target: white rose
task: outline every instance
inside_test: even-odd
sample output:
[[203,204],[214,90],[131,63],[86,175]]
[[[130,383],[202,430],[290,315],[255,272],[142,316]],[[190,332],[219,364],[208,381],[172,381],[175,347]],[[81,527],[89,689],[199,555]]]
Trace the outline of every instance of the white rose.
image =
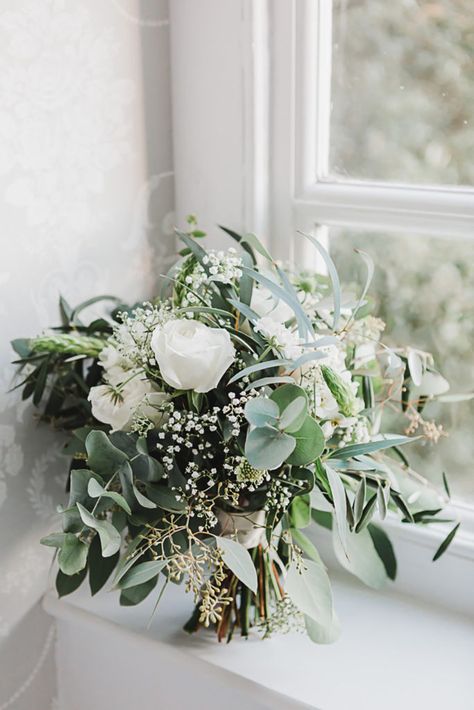
[[250,306],[253,311],[262,318],[267,316],[277,323],[283,323],[295,317],[293,309],[283,300],[275,298],[270,290],[265,287],[259,286],[253,288]]
[[162,326],[156,328],[151,339],[151,346],[165,382],[176,389],[191,390],[204,393],[214,389],[223,375],[235,359],[235,351],[228,332],[222,329],[209,327],[197,321],[183,319],[169,321]]
[[[131,379],[122,386],[118,387],[108,384],[91,387],[88,398],[91,403],[92,414],[98,420],[111,426],[113,431],[129,431],[135,414],[146,417],[156,425],[163,423],[166,415],[160,408],[169,398],[165,393],[156,391],[152,383],[145,379],[140,374]],[[130,377],[133,373],[128,372],[126,376]]]

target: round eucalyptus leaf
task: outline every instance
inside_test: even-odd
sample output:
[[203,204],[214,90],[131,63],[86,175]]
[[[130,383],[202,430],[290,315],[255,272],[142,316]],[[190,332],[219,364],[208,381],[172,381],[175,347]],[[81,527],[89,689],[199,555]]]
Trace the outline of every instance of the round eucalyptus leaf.
[[296,440],[296,445],[292,454],[287,460],[287,463],[297,466],[304,466],[314,462],[320,456],[324,449],[325,444],[325,440],[323,432],[320,426],[309,414],[304,420],[303,424],[300,429],[291,435]]
[[291,436],[287,434],[270,427],[261,427],[254,429],[248,433],[245,446],[245,455],[251,466],[263,470],[273,470],[280,467],[287,459],[293,451],[296,445],[296,440]]
[[244,408],[245,417],[250,424],[256,427],[262,427],[268,424],[274,424],[279,416],[279,409],[277,404],[269,398],[262,397],[258,397],[248,401]]
[[292,423],[292,431],[296,431],[303,425],[307,412],[307,395],[304,389],[295,384],[288,383],[279,387],[272,392],[270,399],[277,403],[282,416],[287,407],[300,397],[304,398],[306,405]]
[[307,402],[306,398],[302,396],[298,396],[285,408],[281,414],[279,424],[279,428],[289,433],[297,432],[307,412]]

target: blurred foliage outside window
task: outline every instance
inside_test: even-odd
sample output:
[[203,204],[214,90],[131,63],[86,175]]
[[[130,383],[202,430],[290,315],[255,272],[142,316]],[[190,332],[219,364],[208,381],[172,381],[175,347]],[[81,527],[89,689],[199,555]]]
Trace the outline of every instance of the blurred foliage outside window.
[[474,185],[474,0],[396,0],[390,3],[379,0],[333,0],[333,21],[332,94],[330,169],[331,177],[407,183],[450,185]]
[[[398,0],[389,3],[378,0],[333,0],[333,34],[330,178],[427,185],[474,186],[474,0]],[[451,383],[451,392],[474,391],[474,241],[449,238],[431,238],[418,235],[398,235],[333,228],[330,233],[331,249],[345,283],[361,283],[363,267],[358,272],[352,247],[358,247],[371,254],[376,264],[376,274],[371,290],[378,314],[387,322],[385,342],[412,344],[433,353],[442,373]],[[411,464],[438,482],[444,469],[449,476],[453,495],[474,503],[474,401],[457,404],[431,405],[427,412],[450,432],[437,446],[411,446]]]

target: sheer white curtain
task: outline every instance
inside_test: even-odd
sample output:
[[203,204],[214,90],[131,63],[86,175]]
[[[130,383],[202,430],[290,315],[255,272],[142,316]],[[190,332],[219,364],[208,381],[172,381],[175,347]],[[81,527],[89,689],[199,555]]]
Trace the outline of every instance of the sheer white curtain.
[[99,293],[115,293],[129,301],[148,296],[174,248],[172,236],[173,186],[169,84],[169,37],[167,0],[146,3],[133,0],[69,3],[58,0],[3,0],[0,9],[0,315],[2,338],[0,348],[0,708],[27,709],[52,707],[54,692],[53,654],[54,630],[37,603],[46,587],[51,555],[37,541],[52,522],[55,505],[64,492],[67,462],[60,454],[61,440],[34,421],[31,405],[22,402],[18,393],[7,393],[12,381],[10,338],[33,335],[58,319],[57,302],[60,293],[73,304]]

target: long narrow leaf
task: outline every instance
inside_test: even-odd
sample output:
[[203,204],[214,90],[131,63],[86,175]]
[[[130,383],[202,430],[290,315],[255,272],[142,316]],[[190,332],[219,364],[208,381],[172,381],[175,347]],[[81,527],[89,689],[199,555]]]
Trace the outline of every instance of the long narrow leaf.
[[433,557],[433,561],[435,561],[441,557],[447,549],[451,543],[455,536],[460,525],[460,523],[457,523],[440,545],[435,553]]
[[236,299],[230,298],[229,297],[228,302],[235,308],[248,320],[254,324],[260,317],[247,305]]
[[329,254],[320,243],[320,242],[311,235],[303,232],[298,232],[303,236],[307,238],[316,248],[323,258],[327,266],[333,289],[334,312],[333,313],[333,330],[336,331],[339,323],[341,304],[341,291],[339,277],[334,263]]
[[[299,303],[298,295],[294,287],[283,270],[276,266],[277,272],[285,288],[295,301]],[[308,332],[310,331],[314,333],[312,324],[311,320],[306,312],[302,309],[308,327],[307,328]]]
[[272,292],[275,297],[287,303],[292,309],[297,319],[301,337],[303,337],[304,333],[308,331],[309,337],[314,337],[314,333],[311,325],[308,320],[307,316],[297,298],[294,298],[292,294],[276,283],[262,274],[252,269],[246,267],[242,267],[242,271],[252,277],[253,279]]
[[295,380],[289,376],[277,376],[271,377],[262,378],[253,382],[249,383],[244,390],[244,392],[252,389],[256,389],[260,387],[267,386],[273,384],[283,384],[287,383],[290,384],[294,384]]
[[359,299],[355,307],[352,311],[351,317],[345,327],[347,329],[349,328],[349,324],[354,320],[364,301],[373,278],[374,270],[374,262],[370,255],[363,251],[355,248],[355,252],[361,256],[365,263],[367,268],[367,271],[365,284]]
[[229,380],[229,385],[236,381],[256,372],[277,367],[293,366],[293,361],[285,359],[274,359],[266,361],[249,366],[245,368],[235,375]]
[[385,449],[400,446],[415,441],[417,437],[396,437],[392,438],[375,441],[364,444],[355,444],[339,449],[335,450],[331,456],[334,455],[335,457],[345,459]]

